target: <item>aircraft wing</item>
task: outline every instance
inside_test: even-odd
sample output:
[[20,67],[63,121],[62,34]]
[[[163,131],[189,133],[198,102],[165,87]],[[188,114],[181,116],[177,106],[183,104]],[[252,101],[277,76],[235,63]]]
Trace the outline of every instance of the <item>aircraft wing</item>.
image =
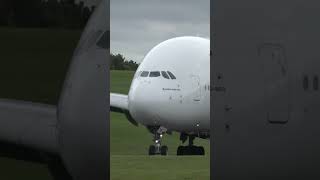
[[127,110],[128,110],[128,96],[126,95],[115,93],[110,93],[110,107],[111,111],[121,112]]
[[23,147],[46,151],[47,152],[57,153],[57,145],[56,126],[57,122],[56,107],[54,106],[37,103],[33,103],[29,102],[13,100],[4,99],[0,99],[0,143],[4,143],[11,144]]
[[130,114],[128,104],[128,95],[121,94],[115,93],[110,93],[110,111],[114,112],[118,112],[123,113],[125,114],[127,118],[133,125],[138,126],[138,123],[134,120]]

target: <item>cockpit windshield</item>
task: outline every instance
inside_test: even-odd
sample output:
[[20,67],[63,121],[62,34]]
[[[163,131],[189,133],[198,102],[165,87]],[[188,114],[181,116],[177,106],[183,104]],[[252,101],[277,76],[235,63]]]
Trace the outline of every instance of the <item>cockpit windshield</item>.
[[149,73],[148,71],[144,71],[139,75],[142,77],[148,77]]
[[170,79],[168,75],[165,71],[161,71],[162,76],[166,79]]
[[137,72],[137,78],[138,76],[143,77],[161,77],[161,76],[166,79],[176,79],[176,78],[173,74],[172,72],[168,71],[149,71],[151,72],[147,71],[141,71]]
[[169,75],[171,79],[175,79],[177,78],[173,75],[174,74],[169,71],[166,72],[169,74]]
[[159,77],[160,76],[160,72],[158,71],[151,71],[149,75],[149,77]]

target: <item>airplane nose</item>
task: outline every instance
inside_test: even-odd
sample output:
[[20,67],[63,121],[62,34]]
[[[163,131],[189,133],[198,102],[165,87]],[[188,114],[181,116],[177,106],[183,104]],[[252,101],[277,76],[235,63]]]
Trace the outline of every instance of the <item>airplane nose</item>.
[[150,84],[146,84],[146,82],[135,82],[131,87],[129,94],[129,111],[132,117],[138,122],[144,124],[148,121],[150,121],[153,119],[155,107],[154,108],[155,103],[154,98],[152,95],[152,90],[150,86]]

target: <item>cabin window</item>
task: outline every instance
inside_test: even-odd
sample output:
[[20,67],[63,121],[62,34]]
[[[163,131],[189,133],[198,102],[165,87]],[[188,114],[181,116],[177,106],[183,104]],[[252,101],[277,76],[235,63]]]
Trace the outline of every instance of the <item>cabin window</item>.
[[148,71],[143,71],[140,76],[143,77],[148,77],[149,73]]
[[169,74],[169,75],[171,79],[175,79],[177,78],[173,75],[174,74],[169,71],[166,72]]
[[314,90],[318,90],[319,89],[319,85],[318,82],[319,84],[318,80],[319,82],[318,76],[314,76],[313,81],[313,86]]
[[309,81],[307,76],[304,76],[303,81],[303,89],[306,90],[307,90],[309,85]]
[[149,77],[159,77],[160,76],[160,72],[158,71],[151,71],[149,75]]
[[165,71],[161,71],[162,76],[167,79],[170,79],[168,75]]

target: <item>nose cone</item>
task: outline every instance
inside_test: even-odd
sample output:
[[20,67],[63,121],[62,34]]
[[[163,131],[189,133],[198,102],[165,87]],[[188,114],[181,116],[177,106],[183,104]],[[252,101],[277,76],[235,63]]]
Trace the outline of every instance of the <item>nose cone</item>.
[[152,87],[150,82],[146,81],[135,81],[131,86],[131,88],[129,94],[129,110],[132,117],[138,122],[145,125],[158,125],[159,121],[159,119],[157,115],[157,110],[158,106],[156,102],[159,97],[153,95],[153,92],[155,92]]
[[177,130],[192,130],[195,128],[203,128],[201,123],[201,127],[198,127],[200,119],[205,119],[203,114],[205,114],[201,109],[199,105],[192,103],[182,103],[181,98],[178,92],[167,94],[169,93],[161,90],[162,86],[158,86],[156,80],[152,79],[151,81],[140,80],[136,80],[132,83],[131,88],[129,94],[129,108],[130,114],[134,120],[141,124],[145,126],[162,126],[168,129]]

